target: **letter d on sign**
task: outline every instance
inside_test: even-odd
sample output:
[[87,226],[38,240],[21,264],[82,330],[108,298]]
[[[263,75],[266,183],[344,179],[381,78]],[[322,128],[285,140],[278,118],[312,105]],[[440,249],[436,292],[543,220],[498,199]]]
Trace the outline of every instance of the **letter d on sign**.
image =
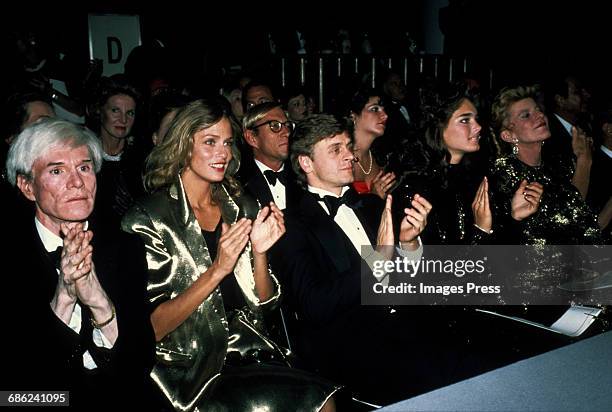
[[[122,48],[120,40],[116,37],[107,37],[107,45],[108,59],[107,59],[109,64],[114,64],[120,62],[122,59]],[[116,45],[116,53],[117,51],[115,58],[113,55],[113,45]]]

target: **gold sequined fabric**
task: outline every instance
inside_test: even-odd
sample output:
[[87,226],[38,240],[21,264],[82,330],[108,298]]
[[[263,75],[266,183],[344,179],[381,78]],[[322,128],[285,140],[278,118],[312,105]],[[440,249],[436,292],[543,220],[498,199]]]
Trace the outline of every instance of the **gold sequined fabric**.
[[[490,184],[495,210],[494,217],[503,223],[503,242],[507,244],[551,245],[575,244],[582,245],[601,244],[603,240],[595,215],[583,200],[578,191],[569,180],[560,176],[571,176],[571,170],[551,170],[550,167],[567,168],[571,166],[562,162],[553,165],[547,164],[537,167],[527,165],[514,156],[499,158],[494,162]],[[544,190],[538,212],[520,222],[514,221],[511,217],[511,201],[523,178],[529,182],[537,182],[543,185]]]
[[[219,287],[177,328],[156,344],[157,363],[150,375],[177,411],[210,410],[205,402],[212,397],[211,388],[220,388],[220,382],[235,386],[248,381],[252,384],[255,380],[241,379],[239,372],[233,379],[225,377],[223,371],[228,353],[238,354],[242,358],[249,354],[257,354],[263,349],[282,357],[280,349],[267,337],[262,321],[262,313],[276,308],[281,290],[276,278],[272,275],[275,292],[269,300],[262,302],[257,297],[253,275],[251,247],[249,243],[241,255],[235,268],[234,275],[247,303],[246,307],[231,313],[228,319]],[[152,305],[157,305],[182,293],[211,265],[211,259],[197,220],[189,204],[180,177],[166,190],[162,190],[137,203],[126,215],[122,224],[125,231],[139,234],[145,241],[149,271],[148,296]],[[226,191],[221,206],[222,218],[225,223],[235,223],[239,214],[239,208]],[[336,389],[331,385],[324,384],[314,387],[313,403],[306,410],[317,410]],[[295,396],[295,392],[279,393],[271,397],[263,410],[283,410],[278,403],[289,402],[289,398]],[[302,375],[289,368],[284,373],[294,375],[294,386]],[[301,390],[306,391],[308,379],[316,383],[316,377],[301,380]],[[259,381],[269,383],[275,379],[268,372],[267,378]],[[246,407],[251,399],[235,399]],[[261,403],[261,396],[253,400]],[[242,410],[257,410],[250,407]],[[276,381],[281,385],[280,376]],[[245,388],[244,397],[249,392]]]

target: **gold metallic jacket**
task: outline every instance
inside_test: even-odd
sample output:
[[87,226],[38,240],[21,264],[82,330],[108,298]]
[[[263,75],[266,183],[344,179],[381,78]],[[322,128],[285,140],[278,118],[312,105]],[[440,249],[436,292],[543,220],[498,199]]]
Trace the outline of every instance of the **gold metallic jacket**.
[[[136,204],[125,216],[122,223],[123,230],[140,234],[146,245],[149,276],[147,289],[150,302],[154,305],[175,297],[188,288],[212,263],[195,215],[190,206],[180,178],[170,187],[147,197]],[[229,333],[228,320],[218,286],[205,301],[180,326],[156,344],[157,363],[152,372],[152,377],[177,410],[189,410],[196,406],[213,380],[219,376],[228,350],[235,350],[231,345],[244,338]],[[272,276],[276,291],[269,300],[262,302],[257,297],[253,274],[251,247],[250,241],[236,263],[234,274],[248,304],[244,312],[250,341],[260,339],[259,345],[270,346],[271,341],[266,338],[261,319],[262,311],[273,310],[280,297],[280,287],[276,278]],[[223,221],[229,224],[236,223],[239,208],[224,189],[225,198],[220,206]]]

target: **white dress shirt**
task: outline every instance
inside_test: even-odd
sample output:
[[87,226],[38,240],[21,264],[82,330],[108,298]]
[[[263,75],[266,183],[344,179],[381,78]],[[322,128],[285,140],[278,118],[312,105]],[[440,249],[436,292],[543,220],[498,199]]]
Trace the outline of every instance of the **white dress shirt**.
[[[285,186],[277,179],[274,186],[270,185],[264,174],[264,179],[271,191],[273,200],[277,207],[282,210],[286,208],[286,203]],[[266,170],[274,170],[265,165],[261,162],[255,159],[255,163],[263,175]],[[274,172],[282,172],[284,169],[284,163],[279,170]],[[261,207],[266,206],[265,204]]]
[[572,129],[573,125],[555,113],[556,118],[560,121],[561,124],[568,133],[571,137],[572,136],[571,127]]
[[606,146],[602,145],[600,147],[601,151],[603,151],[608,157],[612,158],[612,150],[608,149]]
[[[358,253],[374,273],[374,261],[379,260],[385,260],[382,254],[376,251],[360,221],[352,208],[341,203],[334,218],[334,220],[349,239]],[[422,253],[422,245],[419,237],[418,239],[419,245],[416,251],[406,251],[396,246],[396,251],[402,256],[414,260],[420,260]],[[343,187],[340,196],[325,190],[308,185],[308,191],[323,197],[327,195],[335,197],[341,197],[350,187],[348,186]],[[383,274],[381,277],[374,275],[381,284],[388,285],[389,280],[388,274]],[[328,215],[330,213],[322,199],[319,204]]]
[[[63,246],[63,242],[61,238],[53,233],[48,229],[35,217],[35,223],[38,234],[47,252],[54,252],[58,247]],[[77,300],[68,326],[78,334],[80,332],[82,320],[82,310],[80,305]],[[113,345],[98,328],[94,328],[92,338],[96,346],[111,349]],[[85,368],[90,370],[98,367],[88,351],[83,354],[83,364]],[[56,270],[59,276],[59,271],[57,268]],[[87,221],[85,227],[87,229]]]

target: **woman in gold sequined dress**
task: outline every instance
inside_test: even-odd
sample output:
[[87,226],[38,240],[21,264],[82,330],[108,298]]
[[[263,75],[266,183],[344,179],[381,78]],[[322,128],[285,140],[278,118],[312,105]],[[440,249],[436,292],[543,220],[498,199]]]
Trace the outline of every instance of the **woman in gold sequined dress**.
[[[571,183],[571,165],[564,163],[561,159],[553,164],[543,162],[541,154],[543,144],[550,136],[547,118],[537,103],[537,90],[532,87],[517,87],[502,90],[496,98],[492,108],[493,126],[501,143],[510,153],[495,160],[491,174],[491,182],[497,213],[504,221],[504,239],[506,244],[558,244],[576,244],[580,245],[600,244],[603,240],[595,215],[586,204],[578,191]],[[543,195],[538,199],[526,191],[521,207],[511,211],[513,195],[519,187],[530,188],[537,184],[543,186]],[[586,136],[578,136],[577,143],[587,148]],[[538,211],[527,217],[515,214],[539,208]],[[556,173],[552,173],[552,168],[558,169]],[[559,168],[566,173],[558,173]]]

